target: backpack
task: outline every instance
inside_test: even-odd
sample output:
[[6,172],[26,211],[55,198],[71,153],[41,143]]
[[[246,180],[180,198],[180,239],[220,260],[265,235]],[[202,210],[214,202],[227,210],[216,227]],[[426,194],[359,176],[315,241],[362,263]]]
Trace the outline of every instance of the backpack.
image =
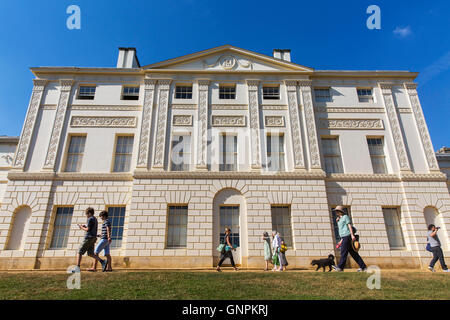
[[427,243],[426,248],[427,251],[432,252],[430,243]]

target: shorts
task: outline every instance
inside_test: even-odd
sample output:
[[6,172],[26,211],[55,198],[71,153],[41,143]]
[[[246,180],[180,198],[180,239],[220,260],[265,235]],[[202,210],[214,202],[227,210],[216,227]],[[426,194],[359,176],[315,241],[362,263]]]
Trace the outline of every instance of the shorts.
[[92,256],[94,253],[94,249],[95,243],[97,239],[95,238],[88,238],[84,239],[79,248],[78,254],[83,255],[87,252],[89,256]]
[[94,253],[98,255],[103,249],[104,251],[104,255],[109,255],[110,253],[110,247],[108,239],[101,239],[97,246]]

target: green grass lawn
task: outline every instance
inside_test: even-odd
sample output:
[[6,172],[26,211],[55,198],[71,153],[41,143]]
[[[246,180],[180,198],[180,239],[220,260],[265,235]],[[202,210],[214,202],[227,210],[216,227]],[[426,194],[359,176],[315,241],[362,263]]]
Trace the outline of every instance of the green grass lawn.
[[341,273],[303,272],[290,271],[282,273],[242,271],[238,272],[226,271],[221,273],[206,271],[145,271],[133,272],[121,271],[110,273],[81,273],[81,289],[66,289],[66,280],[71,275],[60,272],[21,272],[20,273],[0,272],[0,299],[142,299],[258,299],[423,299],[450,299],[450,275],[441,273],[381,271],[381,290],[369,290],[366,286],[366,280],[371,274],[348,272]]

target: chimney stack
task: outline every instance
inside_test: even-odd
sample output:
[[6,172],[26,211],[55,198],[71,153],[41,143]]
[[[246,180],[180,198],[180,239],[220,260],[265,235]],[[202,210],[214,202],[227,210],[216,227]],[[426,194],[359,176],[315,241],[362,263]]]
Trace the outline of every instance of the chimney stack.
[[289,49],[274,49],[273,52],[273,57],[279,59],[289,62],[291,62],[291,50]]
[[117,63],[117,68],[140,68],[139,60],[138,60],[136,52],[136,48],[131,47],[125,48],[127,47],[119,47],[119,51]]

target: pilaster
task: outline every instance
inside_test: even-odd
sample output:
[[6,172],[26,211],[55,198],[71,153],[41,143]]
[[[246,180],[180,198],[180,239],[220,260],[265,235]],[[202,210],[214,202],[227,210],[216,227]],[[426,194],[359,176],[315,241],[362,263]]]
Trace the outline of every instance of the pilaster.
[[251,150],[251,167],[256,170],[261,169],[260,142],[260,129],[259,108],[258,89],[259,81],[255,80],[247,80],[248,92],[249,110],[250,128]]
[[208,102],[209,84],[209,80],[198,80],[198,118],[197,123],[198,123],[197,146],[197,166],[196,166],[198,170],[207,170],[207,137],[208,115]]
[[155,150],[153,164],[153,168],[163,170],[164,168],[164,157],[165,153],[167,122],[168,112],[168,108],[169,92],[171,80],[169,79],[165,79],[163,80],[158,80],[158,104],[157,106],[158,110],[158,114],[156,130],[155,146]]
[[293,147],[294,165],[294,169],[303,169],[305,168],[302,143],[300,123],[299,116],[299,107],[297,99],[297,81],[287,80],[285,83],[287,92],[288,102],[289,115]]

